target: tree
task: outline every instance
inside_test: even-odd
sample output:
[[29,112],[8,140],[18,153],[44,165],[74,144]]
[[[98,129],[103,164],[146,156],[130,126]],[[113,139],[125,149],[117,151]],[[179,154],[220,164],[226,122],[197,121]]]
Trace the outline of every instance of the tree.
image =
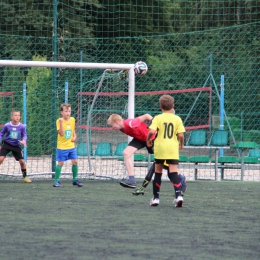
[[[32,155],[37,156],[45,154],[50,154],[52,150],[52,119],[50,115],[52,107],[51,99],[52,95],[52,73],[51,69],[47,68],[35,67],[31,67],[26,78],[27,90],[27,119],[28,149],[28,154]],[[33,61],[46,61],[46,57],[37,55],[33,56]]]

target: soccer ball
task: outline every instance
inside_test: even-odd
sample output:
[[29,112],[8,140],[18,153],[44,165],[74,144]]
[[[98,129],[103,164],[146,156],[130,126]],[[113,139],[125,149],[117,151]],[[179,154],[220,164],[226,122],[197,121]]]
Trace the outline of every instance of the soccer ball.
[[148,67],[146,63],[142,61],[137,61],[139,62],[136,62],[134,66],[134,70],[137,75],[142,75],[146,74],[147,70],[148,72]]

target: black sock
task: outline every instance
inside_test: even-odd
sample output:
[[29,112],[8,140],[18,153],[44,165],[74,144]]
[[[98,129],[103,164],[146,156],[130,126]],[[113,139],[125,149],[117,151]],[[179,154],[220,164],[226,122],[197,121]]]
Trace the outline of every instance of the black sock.
[[21,169],[23,176],[24,179],[27,175],[26,169]]
[[162,175],[161,173],[157,173],[155,172],[153,183],[153,191],[154,199],[157,198],[159,198],[159,196],[161,185],[161,179]]
[[176,197],[181,196],[181,180],[178,174],[178,172],[168,172],[168,176],[170,180],[171,181],[173,186],[175,190],[175,197],[178,198]]
[[143,190],[147,187],[150,181],[149,181],[145,179],[143,182],[142,187],[139,189]]

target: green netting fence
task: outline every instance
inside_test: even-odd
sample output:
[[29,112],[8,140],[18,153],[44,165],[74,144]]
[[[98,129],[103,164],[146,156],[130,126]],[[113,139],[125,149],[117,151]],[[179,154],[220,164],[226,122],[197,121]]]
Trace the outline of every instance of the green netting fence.
[[[209,136],[213,130],[219,128],[219,101],[217,93],[220,89],[220,77],[225,74],[225,128],[232,132],[231,144],[243,141],[260,143],[260,1],[144,1],[110,1],[13,1],[0,1],[1,14],[0,19],[0,60],[19,60],[114,63],[134,63],[142,59],[148,64],[149,70],[145,76],[136,77],[136,91],[180,90],[207,87],[212,87],[212,100],[210,108],[210,125],[207,129]],[[11,67],[0,67],[0,105],[1,113],[0,126],[8,121],[11,108],[23,110],[23,84],[27,86],[28,167],[31,174],[53,173],[54,166],[56,134],[55,121],[59,115],[58,106],[64,102],[66,83],[69,87],[68,97],[73,109],[73,115],[78,121],[78,125],[85,125],[85,117],[91,104],[91,99],[87,102],[79,103],[79,92],[95,91],[103,70],[33,68]],[[176,112],[184,118],[189,111],[187,107],[196,101],[196,96],[189,95],[183,96],[176,95]],[[137,96],[138,104],[137,115],[143,112],[156,113],[156,102]],[[111,92],[127,91],[127,72],[123,72],[118,82],[107,83]],[[1,172],[14,176],[19,172],[19,168],[11,157],[1,167]],[[207,108],[208,102],[198,100],[194,120],[204,114],[200,107]],[[124,175],[124,167],[114,162],[112,170],[118,169],[117,177]],[[83,176],[88,170],[88,162],[82,159],[79,166]],[[84,128],[78,128],[79,142],[85,141],[86,132]],[[101,125],[106,128],[106,120],[109,113],[103,113]],[[111,176],[110,172],[101,168],[96,170],[106,176]],[[109,136],[114,148],[117,142],[117,136]],[[226,152],[226,154],[241,156],[235,149]],[[123,113],[124,102],[118,110],[115,105],[110,111],[117,110]],[[138,168],[140,178],[144,176],[145,169]],[[258,179],[253,172],[249,171],[250,179]],[[189,157],[198,151],[184,151]],[[239,169],[232,178],[240,178]],[[96,161],[95,165],[103,165],[106,169],[104,162]],[[104,108],[95,107],[96,114]],[[101,137],[99,136],[93,142],[95,146]],[[201,171],[201,176],[206,178],[206,172]],[[11,97],[2,93],[12,93]],[[123,135],[120,140],[125,141]],[[194,171],[191,165],[190,172]],[[70,172],[69,167],[65,171]]]

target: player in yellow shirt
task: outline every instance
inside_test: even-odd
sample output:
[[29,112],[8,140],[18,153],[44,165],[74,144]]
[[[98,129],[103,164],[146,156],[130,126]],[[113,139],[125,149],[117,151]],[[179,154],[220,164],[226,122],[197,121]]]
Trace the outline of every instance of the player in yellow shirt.
[[78,171],[78,166],[77,155],[75,145],[76,138],[77,138],[75,130],[75,119],[71,115],[71,106],[68,104],[62,104],[60,107],[60,113],[62,117],[56,120],[56,126],[58,134],[57,143],[57,147],[56,160],[58,163],[55,170],[55,179],[53,187],[62,187],[62,184],[60,182],[60,178],[62,166],[63,166],[65,161],[70,160],[72,161],[72,166],[73,180],[72,184],[81,188],[84,185],[77,179]]
[[147,137],[147,146],[150,147],[153,145],[152,137],[157,130],[157,137],[154,141],[155,172],[155,176],[153,182],[153,193],[154,197],[151,199],[150,204],[152,206],[159,206],[159,195],[161,184],[161,180],[164,162],[169,165],[168,177],[172,183],[175,191],[175,196],[174,203],[175,207],[182,207],[183,202],[183,198],[181,195],[181,180],[178,174],[179,152],[184,146],[184,137],[183,133],[186,132],[180,117],[172,113],[172,109],[174,108],[174,98],[168,95],[162,95],[159,100],[160,109],[162,110],[162,114],[156,116],[152,119],[152,123],[149,127],[150,130]]
[[[153,163],[149,169],[147,175],[146,175],[141,187],[133,191],[132,194],[137,196],[140,195],[144,195],[145,190],[148,185],[152,179],[153,176],[155,171],[155,163]],[[179,175],[181,179],[181,184],[182,182],[181,188],[182,194],[186,191],[187,187],[186,181],[186,177],[182,174],[179,173]],[[168,173],[169,169],[168,164],[164,163],[164,168]],[[172,108],[172,113],[175,114],[175,110],[173,109]]]

